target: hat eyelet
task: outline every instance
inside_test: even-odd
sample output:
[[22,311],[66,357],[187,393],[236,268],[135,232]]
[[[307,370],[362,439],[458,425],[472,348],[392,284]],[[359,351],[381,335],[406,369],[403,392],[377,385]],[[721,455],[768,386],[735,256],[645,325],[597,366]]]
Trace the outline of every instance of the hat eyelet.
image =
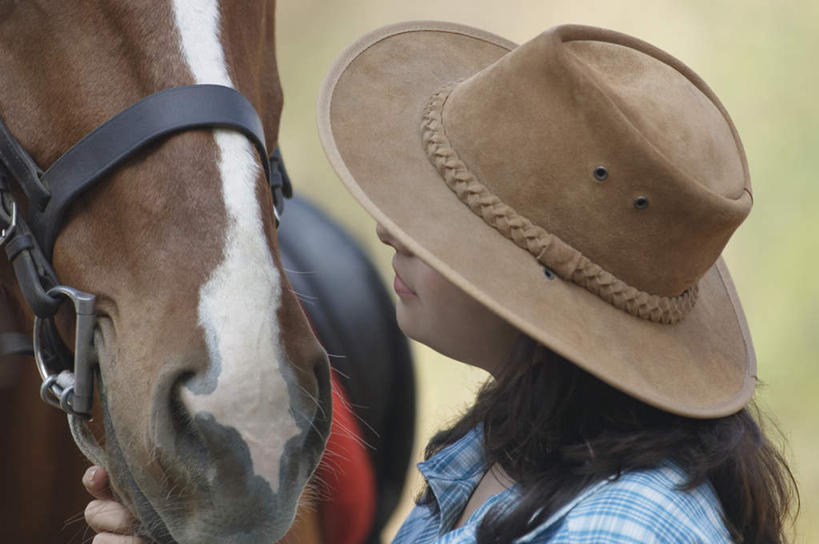
[[600,182],[604,181],[608,178],[609,174],[608,169],[604,166],[600,165],[593,170],[593,174],[596,180]]
[[556,276],[554,272],[549,268],[545,266],[543,268],[543,272],[547,279],[551,280],[555,279]]
[[635,199],[634,203],[634,207],[637,209],[644,209],[648,207],[649,203],[649,201],[647,197],[643,196],[640,196]]

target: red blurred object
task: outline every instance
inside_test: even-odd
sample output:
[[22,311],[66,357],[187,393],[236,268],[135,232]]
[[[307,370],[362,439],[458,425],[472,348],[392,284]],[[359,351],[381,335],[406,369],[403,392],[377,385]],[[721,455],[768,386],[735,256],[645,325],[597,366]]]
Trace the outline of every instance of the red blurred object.
[[346,392],[335,373],[331,373],[333,409],[332,424],[326,450],[316,473],[320,498],[320,513],[325,541],[337,544],[362,544],[372,530],[376,506],[375,474],[367,447],[363,440],[360,425],[349,403]]

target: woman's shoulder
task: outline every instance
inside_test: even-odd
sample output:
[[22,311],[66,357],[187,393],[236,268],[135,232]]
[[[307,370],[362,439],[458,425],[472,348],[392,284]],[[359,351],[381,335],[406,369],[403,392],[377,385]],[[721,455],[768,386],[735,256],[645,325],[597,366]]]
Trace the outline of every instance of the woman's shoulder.
[[706,482],[692,489],[685,489],[687,478],[685,472],[673,463],[667,462],[655,468],[625,472],[618,477],[594,485],[583,492],[543,525],[519,541],[526,544],[545,543],[656,543],[681,544],[706,543],[710,544],[731,543],[730,536],[722,520],[722,509],[713,487]]

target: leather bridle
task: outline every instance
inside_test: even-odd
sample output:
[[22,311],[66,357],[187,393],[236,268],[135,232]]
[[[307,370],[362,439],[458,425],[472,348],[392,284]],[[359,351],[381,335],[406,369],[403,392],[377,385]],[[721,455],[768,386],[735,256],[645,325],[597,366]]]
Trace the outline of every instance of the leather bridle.
[[[258,151],[273,196],[275,220],[278,226],[285,199],[293,194],[278,148],[268,159],[262,125],[254,106],[236,89],[218,85],[190,85],[162,90],[135,103],[96,128],[68,150],[43,172],[0,119],[0,246],[4,246],[25,299],[35,317],[32,343],[20,333],[0,334],[0,355],[19,353],[34,354],[42,379],[41,395],[44,400],[72,415],[89,417],[93,400],[93,366],[97,363],[93,337],[96,319],[94,295],[60,284],[51,264],[54,243],[61,228],[65,212],[73,201],[127,159],[150,144],[182,131],[201,128],[221,128],[235,130],[245,135]],[[61,342],[53,318],[66,299],[72,300],[76,317],[76,329],[73,353]],[[28,212],[23,216],[11,191],[12,182],[22,189],[28,200]]]

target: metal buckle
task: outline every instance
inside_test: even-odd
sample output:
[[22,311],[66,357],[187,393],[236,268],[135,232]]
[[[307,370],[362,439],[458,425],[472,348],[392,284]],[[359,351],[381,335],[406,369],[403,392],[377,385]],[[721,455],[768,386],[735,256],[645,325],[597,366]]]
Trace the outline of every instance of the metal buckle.
[[92,344],[96,316],[95,311],[95,296],[70,287],[58,285],[48,290],[47,294],[55,298],[64,297],[72,301],[76,315],[76,327],[73,364],[69,365],[73,370],[52,371],[49,365],[55,358],[43,343],[44,329],[53,318],[44,319],[35,317],[33,336],[34,353],[37,367],[43,381],[41,388],[41,396],[45,402],[59,408],[67,413],[89,418],[93,401],[93,384],[92,367],[97,361],[96,354]]
[[[278,228],[281,222],[281,216],[278,208],[274,202],[273,211],[275,222],[275,226]],[[0,241],[0,246],[2,243],[2,241]]]

